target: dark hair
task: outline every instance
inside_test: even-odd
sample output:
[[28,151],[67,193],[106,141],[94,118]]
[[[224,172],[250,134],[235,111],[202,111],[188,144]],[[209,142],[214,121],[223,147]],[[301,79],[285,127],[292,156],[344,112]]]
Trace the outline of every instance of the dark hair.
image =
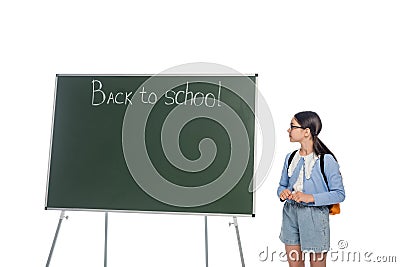
[[317,113],[316,113],[312,111],[305,111],[297,113],[293,116],[303,129],[308,128],[309,128],[313,139],[313,145],[314,151],[317,155],[326,154],[330,154],[336,159],[334,155],[324,143],[318,138],[318,134],[319,134],[322,128],[322,123],[320,118]]

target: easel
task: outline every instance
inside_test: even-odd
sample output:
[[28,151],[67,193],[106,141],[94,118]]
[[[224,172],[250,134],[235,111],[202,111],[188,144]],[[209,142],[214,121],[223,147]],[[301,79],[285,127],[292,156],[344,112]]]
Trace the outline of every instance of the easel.
[[[51,260],[52,256],[56,243],[61,226],[62,222],[64,219],[68,219],[68,216],[65,216],[65,211],[63,210],[60,215],[58,225],[56,231],[51,248],[49,255],[47,260],[46,267],[49,267],[50,265]],[[108,243],[107,245],[108,239],[108,212],[105,212],[105,234],[104,253],[104,267],[108,266],[107,265],[107,249]]]
[[[245,265],[243,253],[242,249],[240,236],[238,224],[237,219],[237,217],[233,216],[233,222],[230,222],[229,225],[230,226],[233,224],[235,227],[237,238],[238,245],[241,261],[242,267],[245,267]],[[209,266],[208,261],[208,229],[207,216],[205,216],[205,247],[206,263],[206,267],[208,267]]]
[[[49,255],[47,260],[46,267],[49,267],[58,236],[61,226],[62,222],[64,219],[68,219],[68,216],[65,216],[65,212],[66,211],[62,210],[60,215],[58,224]],[[241,243],[238,225],[237,219],[234,215],[233,220],[233,222],[230,222],[229,225],[230,226],[233,224],[235,227],[237,238],[242,267],[245,267],[244,258]],[[108,212],[105,212],[105,231],[104,254],[104,267],[107,267],[107,245],[108,237]],[[206,267],[210,266],[209,265],[208,252],[208,227],[207,216],[204,216],[205,222],[205,247]]]
[[48,258],[46,265],[46,267],[49,267],[50,265],[51,260],[52,256],[56,243],[60,229],[63,219],[68,219],[68,216],[65,216],[65,211],[63,210],[60,215],[58,224],[55,235],[53,241],[52,245]]

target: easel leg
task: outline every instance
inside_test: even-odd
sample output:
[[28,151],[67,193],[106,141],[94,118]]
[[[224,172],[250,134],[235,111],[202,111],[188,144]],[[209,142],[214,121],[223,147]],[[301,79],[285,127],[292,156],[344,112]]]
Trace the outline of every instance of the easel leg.
[[238,245],[241,259],[242,267],[245,267],[245,265],[243,253],[241,243],[239,231],[237,219],[236,217],[233,217],[234,223],[233,223],[235,227],[237,238]]
[[208,267],[208,229],[207,216],[205,216],[205,249],[206,263],[206,267]]
[[64,218],[68,219],[67,215],[66,217],[65,215],[65,211],[61,211],[61,212],[58,224],[55,235],[53,241],[51,249],[47,260],[46,267],[49,267],[50,265],[51,260],[52,256],[56,243],[58,236],[60,230],[61,224]]
[[104,255],[104,267],[107,267],[107,254],[108,238],[108,212],[105,212],[105,238]]

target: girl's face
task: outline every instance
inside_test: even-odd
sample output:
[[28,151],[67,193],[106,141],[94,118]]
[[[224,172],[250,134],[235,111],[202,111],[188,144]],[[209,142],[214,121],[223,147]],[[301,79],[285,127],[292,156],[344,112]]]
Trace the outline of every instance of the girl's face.
[[292,118],[290,125],[290,128],[287,130],[289,134],[290,142],[299,142],[305,139],[306,137],[306,129],[302,128],[295,118]]

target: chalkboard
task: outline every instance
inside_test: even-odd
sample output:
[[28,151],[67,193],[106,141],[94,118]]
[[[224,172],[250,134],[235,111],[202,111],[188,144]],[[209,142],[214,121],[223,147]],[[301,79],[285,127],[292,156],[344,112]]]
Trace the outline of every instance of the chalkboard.
[[254,171],[255,100],[257,75],[242,76],[235,75],[57,75],[46,199],[46,209],[170,213],[181,213],[246,216],[255,215],[252,182]]

